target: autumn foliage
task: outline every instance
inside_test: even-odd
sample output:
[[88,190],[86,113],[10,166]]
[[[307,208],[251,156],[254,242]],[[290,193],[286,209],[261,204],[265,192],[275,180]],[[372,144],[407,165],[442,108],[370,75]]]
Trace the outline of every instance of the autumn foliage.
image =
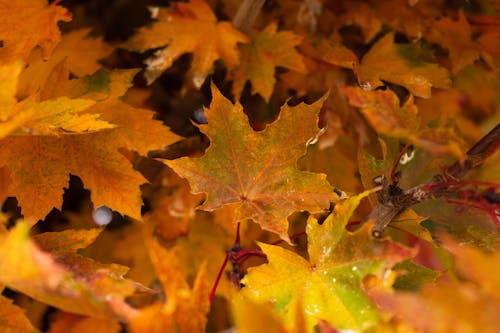
[[500,5],[494,1],[394,0],[283,0],[97,1],[0,0],[0,204],[0,287],[0,332],[431,332],[497,332],[500,309],[500,156],[497,149],[500,144]]

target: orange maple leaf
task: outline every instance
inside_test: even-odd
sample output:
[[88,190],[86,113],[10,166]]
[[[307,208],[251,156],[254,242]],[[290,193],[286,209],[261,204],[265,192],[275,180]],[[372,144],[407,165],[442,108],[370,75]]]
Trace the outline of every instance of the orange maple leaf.
[[446,69],[431,61],[430,55],[425,53],[414,45],[408,44],[394,44],[394,33],[389,33],[374,44],[370,50],[363,57],[357,73],[358,80],[361,86],[367,89],[371,90],[384,85],[382,80],[397,84],[403,86],[416,96],[428,98],[431,94],[431,87],[445,88],[450,85],[449,73]]
[[52,52],[55,46],[61,38],[61,34],[57,25],[58,21],[71,21],[71,14],[65,8],[57,5],[58,0],[47,6],[47,0],[22,0],[16,1],[0,0],[0,38],[3,42],[3,47],[0,48],[0,59],[6,62],[11,62],[19,59],[26,60],[33,48],[38,45],[43,49],[43,56],[48,57]]
[[134,317],[130,323],[131,331],[135,333],[162,332],[203,332],[207,321],[207,315],[209,308],[209,285],[205,277],[206,265],[202,263],[191,289],[181,273],[179,260],[172,252],[165,249],[154,239],[146,239],[146,243],[149,249],[151,260],[155,268],[158,278],[162,285],[167,298],[167,302],[158,302],[144,308]]
[[[306,211],[317,212],[328,207],[329,203],[335,198],[331,187],[325,179],[325,175],[296,170],[296,161],[305,151],[306,145],[318,135],[317,116],[323,100],[310,105],[301,104],[295,107],[283,106],[278,120],[261,132],[254,132],[244,115],[240,104],[233,105],[214,86],[212,90],[213,99],[210,109],[207,109],[208,125],[199,125],[200,130],[210,138],[211,144],[202,158],[183,158],[165,162],[182,177],[187,178],[194,193],[207,193],[207,199],[200,208],[211,211],[224,205],[239,202],[236,220],[252,219],[266,229],[279,234],[284,239],[288,239],[287,232],[288,224],[286,218],[295,211]],[[291,132],[290,127],[298,123],[302,125]]]
[[211,8],[202,0],[193,0],[188,3],[177,2],[168,10],[161,8],[153,17],[159,20],[149,27],[141,28],[132,38],[125,43],[124,47],[130,50],[143,52],[153,48],[162,48],[146,61],[147,66],[146,77],[149,83],[153,81],[164,71],[171,66],[174,61],[185,53],[193,52],[193,59],[191,68],[188,74],[196,88],[200,87],[213,69],[213,63],[218,59],[223,59],[229,70],[238,64],[238,56],[237,43],[243,43],[248,41],[246,36],[231,26],[230,22],[218,22]]
[[452,154],[461,159],[465,156],[464,141],[455,132],[452,128],[438,127],[440,128],[425,128],[419,129],[420,121],[417,108],[414,103],[413,95],[406,101],[403,106],[400,106],[399,100],[396,94],[388,89],[384,91],[366,91],[360,88],[350,87],[342,87],[341,89],[348,98],[351,105],[358,107],[368,121],[377,132],[391,137],[400,138],[407,140],[427,150],[435,155],[447,153]]
[[34,333],[39,331],[34,328],[30,321],[25,314],[25,310],[18,306],[12,303],[14,301],[1,295],[0,298],[0,331],[7,332],[21,332]]
[[473,63],[480,56],[479,49],[479,44],[472,40],[473,31],[462,10],[459,13],[457,22],[449,18],[442,18],[434,23],[429,34],[425,38],[432,42],[436,43],[449,50],[449,55],[451,62],[453,74],[455,74],[459,72],[466,66]]
[[272,23],[262,30],[253,34],[251,43],[240,46],[241,52],[241,62],[239,66],[235,68],[234,75],[233,92],[238,100],[247,80],[252,84],[252,93],[259,93],[267,102],[270,99],[276,80],[274,76],[276,67],[284,67],[299,72],[305,72],[306,68],[303,62],[302,57],[295,48],[300,42],[302,38],[289,31],[277,31],[277,23]]
[[37,92],[41,87],[45,86],[55,67],[64,61],[67,68],[72,75],[77,77],[81,77],[92,74],[100,68],[98,60],[112,53],[113,47],[107,44],[100,38],[92,38],[88,36],[91,29],[86,28],[72,31],[63,35],[61,40],[54,49],[50,58],[45,59],[40,49],[36,48],[33,50],[27,60],[26,68],[21,73],[19,80],[19,85],[16,97],[25,98]]
[[132,217],[140,218],[140,209],[141,203],[139,186],[146,181],[140,174],[134,171],[132,166],[125,156],[120,153],[120,149],[134,150],[145,155],[149,150],[173,142],[177,137],[159,122],[151,119],[153,115],[152,111],[135,109],[117,98],[124,94],[136,72],[135,69],[110,73],[100,71],[93,76],[71,81],[55,81],[58,89],[48,89],[48,97],[55,97],[52,93],[78,95],[108,97],[88,110],[89,115],[102,114],[102,120],[117,127],[95,132],[83,132],[78,135],[63,132],[58,135],[35,134],[27,135],[11,135],[0,141],[0,160],[10,167],[12,181],[7,194],[17,197],[26,217],[43,218],[52,208],[60,205],[63,188],[67,183],[69,174],[78,175],[92,192],[92,196],[95,206],[106,205]]

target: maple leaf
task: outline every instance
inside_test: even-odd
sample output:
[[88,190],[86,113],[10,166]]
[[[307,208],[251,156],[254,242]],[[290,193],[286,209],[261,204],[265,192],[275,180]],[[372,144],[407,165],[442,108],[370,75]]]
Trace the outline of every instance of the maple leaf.
[[25,222],[18,222],[14,228],[9,231],[2,231],[1,253],[16,254],[3,256],[0,262],[0,282],[31,297],[40,301],[68,311],[98,317],[107,317],[115,314],[122,315],[130,311],[123,301],[124,297],[128,296],[135,292],[138,285],[132,281],[124,279],[123,276],[128,268],[114,264],[108,265],[101,264],[76,254],[75,251],[90,244],[98,236],[99,230],[72,230],[56,233],[46,233],[35,236],[36,242],[29,238],[29,230]]
[[338,41],[336,41],[324,38],[314,38],[310,37],[307,42],[301,44],[300,49],[302,53],[316,61],[331,65],[351,69],[358,67],[358,58],[353,52]]
[[448,87],[450,84],[449,74],[447,70],[432,62],[432,56],[426,53],[415,45],[407,44],[394,44],[394,33],[389,33],[376,42],[368,52],[363,57],[359,68],[356,74],[360,85],[365,88],[371,90],[384,85],[382,80],[401,85],[408,89],[413,95],[426,98],[430,97],[431,93],[431,87],[444,88]]
[[437,0],[413,1],[388,0],[384,1],[378,1],[350,1],[340,4],[343,8],[339,16],[339,27],[354,25],[359,27],[366,43],[372,41],[382,29],[384,25],[403,33],[411,39],[416,40],[420,39],[434,20],[434,18],[442,14],[443,1]]
[[27,132],[41,135],[52,134],[59,134],[62,132],[73,132],[96,131],[103,129],[115,127],[113,125],[98,119],[99,114],[81,114],[81,111],[85,110],[96,103],[94,100],[89,99],[77,98],[73,99],[63,96],[56,98],[39,101],[39,96],[37,95],[18,102],[15,98],[19,75],[22,66],[20,62],[16,62],[3,66],[0,69],[3,77],[11,82],[5,85],[6,90],[2,97],[0,108],[0,120],[4,120],[3,124],[6,129],[4,136],[13,132],[20,134]]
[[209,309],[209,286],[205,278],[206,265],[202,264],[191,289],[180,271],[178,258],[172,252],[165,249],[154,239],[149,238],[145,241],[149,249],[152,262],[166,294],[167,300],[165,303],[159,302],[142,309],[130,322],[131,331],[139,333],[154,332],[203,332],[207,321],[206,316]]
[[67,68],[72,75],[77,77],[81,77],[92,74],[100,68],[98,60],[112,53],[113,47],[107,44],[100,38],[92,38],[88,36],[90,31],[89,27],[72,31],[63,35],[61,40],[54,49],[50,58],[45,59],[40,49],[36,48],[32,51],[27,61],[26,67],[22,72],[19,79],[19,85],[17,93],[17,97],[24,98],[36,93],[41,88],[47,85],[47,81],[53,72],[55,66],[64,61]]
[[63,188],[68,182],[68,174],[79,175],[86,186],[92,190],[92,198],[95,206],[105,205],[131,217],[140,218],[140,209],[141,203],[139,186],[146,181],[141,175],[134,171],[126,157],[120,153],[120,149],[134,150],[145,155],[149,150],[174,141],[178,137],[171,133],[159,122],[151,119],[154,114],[150,111],[133,108],[118,99],[126,90],[136,72],[134,69],[108,73],[104,71],[98,72],[92,76],[71,81],[67,84],[60,81],[55,81],[61,88],[54,90],[60,94],[79,95],[95,98],[96,94],[104,99],[86,111],[90,114],[101,114],[102,120],[117,127],[96,132],[87,132],[76,135],[64,133],[58,136],[48,135],[12,135],[0,140],[0,160],[10,167],[12,182],[8,190],[8,195],[17,197],[26,217],[43,218],[52,208],[60,205]]
[[341,5],[346,9],[342,15],[339,15],[339,23],[341,26],[356,25],[360,27],[361,31],[363,37],[365,42],[369,42],[378,34],[382,27],[382,22],[373,12],[373,6],[367,2],[361,1],[348,1],[350,2],[345,2]]
[[[317,116],[322,100],[310,105],[301,104],[295,107],[283,106],[278,119],[261,132],[256,132],[252,129],[239,104],[234,105],[213,86],[212,93],[213,98],[210,108],[205,110],[208,118],[208,125],[199,125],[200,130],[210,138],[211,144],[202,158],[183,158],[165,162],[183,178],[187,178],[190,183],[193,193],[207,193],[207,199],[200,208],[206,210],[213,210],[227,204],[239,202],[236,220],[252,219],[260,224],[262,228],[279,234],[283,239],[288,239],[286,218],[293,212],[308,210],[316,213],[328,206],[335,196],[324,175],[297,170],[295,164],[299,156],[304,153],[307,142],[318,135]],[[288,129],[296,123],[300,123],[301,127],[292,132]]]
[[479,58],[480,55],[478,46],[472,39],[472,29],[467,20],[462,10],[460,10],[457,21],[445,17],[438,20],[434,23],[430,31],[432,31],[425,37],[430,41],[436,43],[449,50],[449,54],[452,66],[452,72],[455,74],[461,71],[466,66],[472,63]]
[[240,46],[241,54],[241,61],[238,67],[234,70],[233,93],[238,100],[246,82],[249,81],[252,85],[252,93],[259,93],[268,103],[276,81],[274,77],[276,67],[284,67],[295,71],[305,73],[306,69],[301,56],[294,48],[301,42],[301,37],[289,31],[277,31],[277,23],[272,23],[264,29],[253,34],[251,43]]
[[445,153],[449,153],[454,155],[461,159],[465,154],[463,141],[451,128],[430,128],[418,129],[420,121],[417,115],[418,111],[412,96],[401,106],[397,95],[389,89],[383,91],[379,90],[375,91],[368,91],[355,87],[342,87],[341,90],[348,98],[351,105],[358,107],[370,124],[377,132],[391,137],[404,139],[415,144],[436,155]]
[[12,332],[12,333],[19,332],[31,333],[38,332],[38,330],[34,328],[26,316],[22,308],[21,308],[16,305],[12,304],[12,300],[9,299],[3,296],[0,296],[0,330],[7,333]]
[[63,21],[67,22],[71,20],[71,14],[63,7],[57,5],[57,1],[47,6],[47,0],[22,0],[13,2],[8,0],[0,0],[0,39],[3,43],[0,49],[0,59],[8,63],[19,59],[26,60],[33,48],[38,45],[42,48],[44,57],[48,57],[52,52],[55,46],[61,38],[61,34],[57,25],[58,21]]
[[376,289],[370,291],[371,296],[383,309],[396,314],[416,329],[431,332],[444,332],[448,331],[461,332],[495,332],[498,327],[498,312],[500,308],[500,294],[497,287],[500,280],[498,272],[494,268],[500,264],[500,257],[497,252],[486,254],[472,247],[458,244],[445,237],[444,244],[455,256],[456,268],[461,274],[459,279],[453,280],[440,279],[436,282],[425,285],[420,293],[399,292],[391,293],[385,290]]
[[376,324],[378,320],[377,311],[362,290],[362,279],[368,274],[380,276],[397,262],[410,255],[409,250],[388,240],[381,242],[374,240],[370,235],[369,227],[352,234],[345,229],[350,217],[362,198],[371,193],[368,191],[336,204],[334,212],[320,225],[312,215],[307,223],[309,261],[295,253],[278,246],[259,244],[270,263],[248,269],[248,274],[241,282],[246,286],[242,290],[243,294],[258,303],[271,302],[277,311],[289,319],[290,305],[300,300],[304,306],[303,310],[306,320],[308,332],[314,332],[313,328],[321,318],[334,327],[344,329],[354,329],[360,331]]
[[238,56],[237,43],[243,43],[249,41],[245,35],[232,27],[229,22],[218,22],[211,8],[202,0],[192,0],[188,3],[176,3],[168,10],[161,8],[155,16],[158,20],[149,27],[142,28],[130,39],[123,46],[129,50],[142,52],[155,48],[162,48],[146,61],[147,66],[146,77],[149,83],[153,81],[164,71],[171,66],[174,61],[185,53],[192,52],[193,56],[192,66],[188,74],[196,88],[200,87],[213,69],[213,62],[221,58],[230,70],[238,64]]

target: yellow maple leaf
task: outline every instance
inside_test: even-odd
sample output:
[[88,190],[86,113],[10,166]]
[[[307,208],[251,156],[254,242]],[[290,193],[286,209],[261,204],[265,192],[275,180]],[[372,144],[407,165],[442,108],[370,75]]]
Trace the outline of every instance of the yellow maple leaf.
[[177,2],[169,9],[160,9],[155,18],[159,19],[149,27],[141,28],[124,46],[130,50],[142,52],[154,48],[162,48],[146,61],[147,66],[146,77],[149,83],[153,81],[164,71],[171,66],[174,61],[182,55],[189,52],[193,53],[193,61],[188,75],[196,88],[200,87],[213,69],[213,62],[221,58],[229,69],[234,68],[238,63],[238,56],[237,43],[247,42],[247,38],[244,34],[233,28],[229,22],[218,22],[211,8],[202,0],[193,0],[188,3]]
[[0,282],[37,300],[71,312],[103,318],[109,318],[118,313],[117,309],[123,310],[122,315],[131,311],[124,301],[124,297],[133,294],[139,285],[122,277],[128,271],[126,267],[114,264],[106,265],[75,253],[78,249],[86,247],[95,240],[99,233],[99,229],[81,230],[71,230],[38,234],[33,238],[29,238],[29,228],[25,222],[19,221],[14,228],[8,231],[4,230],[0,231],[0,252],[10,254],[1,257],[0,262]]
[[314,332],[314,327],[321,318],[337,329],[351,329],[362,331],[377,324],[379,320],[376,308],[368,299],[361,287],[363,278],[369,274],[383,276],[397,262],[411,255],[411,251],[389,240],[378,242],[373,239],[367,226],[353,234],[347,231],[345,227],[362,198],[367,196],[371,191],[367,191],[336,204],[334,210],[321,225],[313,216],[309,217],[306,228],[308,239],[308,260],[295,253],[278,246],[258,243],[268,259],[268,263],[250,269],[241,282],[246,286],[240,291],[243,295],[258,303],[272,303],[275,312],[285,317],[286,321],[294,321],[297,314],[291,311],[298,302],[302,304],[301,312],[305,319],[307,332]]
[[0,75],[5,81],[0,88],[5,89],[0,97],[0,135],[5,136],[13,131],[18,134],[33,133],[41,135],[54,134],[59,135],[61,131],[72,132],[95,131],[113,127],[115,126],[105,121],[99,120],[99,114],[81,114],[81,111],[85,110],[96,103],[94,100],[81,98],[69,98],[64,96],[40,101],[40,95],[36,94],[18,102],[15,96],[22,64],[21,62],[14,62],[0,67]]

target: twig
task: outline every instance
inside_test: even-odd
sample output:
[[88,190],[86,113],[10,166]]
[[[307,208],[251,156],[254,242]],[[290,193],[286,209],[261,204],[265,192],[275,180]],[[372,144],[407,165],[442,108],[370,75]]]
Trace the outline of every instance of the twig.
[[427,183],[419,185],[404,191],[394,181],[390,184],[385,176],[378,176],[373,179],[373,186],[382,186],[381,190],[377,192],[378,202],[368,216],[362,221],[361,225],[370,220],[374,220],[374,225],[372,229],[372,236],[376,238],[380,238],[384,230],[396,215],[408,208],[427,199],[444,198],[451,199],[460,198],[460,190],[456,187],[462,184],[457,182],[471,169],[482,164],[486,158],[492,154],[497,149],[500,144],[500,124],[499,124],[473,146],[466,154],[467,158],[461,162],[459,161],[444,169],[442,174],[436,175]]
[[265,2],[265,0],[243,0],[232,22],[233,26],[239,30],[247,34],[249,33],[261,9]]

